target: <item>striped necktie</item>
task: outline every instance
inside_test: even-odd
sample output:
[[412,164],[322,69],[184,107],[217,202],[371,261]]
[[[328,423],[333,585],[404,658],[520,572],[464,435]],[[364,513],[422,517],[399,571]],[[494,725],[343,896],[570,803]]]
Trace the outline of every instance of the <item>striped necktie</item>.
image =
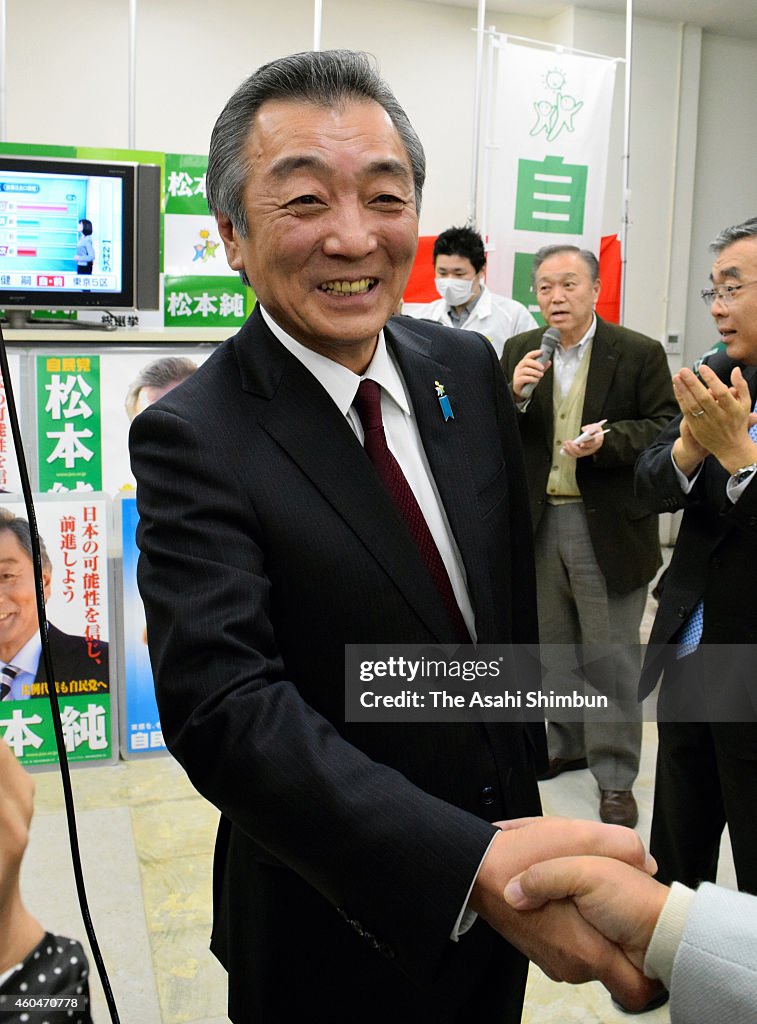
[[5,699],[11,694],[11,684],[18,674],[20,670],[10,665],[3,665],[0,671],[0,701]]
[[[681,659],[693,653],[699,646],[703,632],[703,619],[704,603],[701,597],[686,622],[679,632],[676,658]],[[748,430],[750,438],[757,444],[757,423]],[[752,411],[757,412],[757,400]]]

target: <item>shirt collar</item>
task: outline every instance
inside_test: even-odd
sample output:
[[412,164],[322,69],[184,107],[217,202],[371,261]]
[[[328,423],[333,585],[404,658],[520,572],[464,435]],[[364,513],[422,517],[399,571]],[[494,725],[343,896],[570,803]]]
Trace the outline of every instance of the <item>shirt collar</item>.
[[566,349],[562,345],[558,346],[564,355],[573,352],[577,353],[578,357],[581,357],[588,344],[593,338],[596,332],[597,322],[596,314],[593,313],[591,322],[585,334],[577,344]]
[[[486,286],[482,285],[478,295],[464,306],[460,315],[455,317],[460,322],[464,322],[472,316],[475,309],[484,315],[487,315],[483,308],[482,298],[483,300]],[[447,305],[446,310],[449,317],[453,320],[454,307]]]
[[488,316],[491,312],[491,293],[483,282],[478,297],[471,308],[470,313],[474,310],[482,317]]
[[6,664],[11,665],[20,671],[26,672],[35,677],[42,647],[38,629],[33,635],[23,646]]
[[399,370],[388,350],[383,330],[379,332],[376,349],[369,365],[362,377],[341,364],[304,346],[281,328],[261,305],[261,314],[268,327],[280,342],[319,382],[345,416],[352,405],[361,379],[366,378],[376,381],[406,415],[410,415],[410,406]]

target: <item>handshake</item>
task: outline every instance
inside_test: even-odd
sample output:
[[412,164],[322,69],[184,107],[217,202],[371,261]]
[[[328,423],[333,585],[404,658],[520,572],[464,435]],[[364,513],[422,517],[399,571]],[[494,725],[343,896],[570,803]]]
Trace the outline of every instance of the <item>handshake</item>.
[[633,829],[587,821],[547,817],[494,823],[500,828],[487,852],[472,891],[469,906],[554,980],[581,983],[592,980],[601,980],[616,1001],[628,1009],[638,1011],[663,990],[660,982],[646,977],[642,970],[646,951],[669,890],[651,877],[658,868]]

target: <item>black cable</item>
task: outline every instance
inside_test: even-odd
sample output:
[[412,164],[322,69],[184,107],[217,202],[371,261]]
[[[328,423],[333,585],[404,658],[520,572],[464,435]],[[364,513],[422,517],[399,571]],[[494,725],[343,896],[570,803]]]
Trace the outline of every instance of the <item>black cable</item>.
[[120,1024],[120,1019],[108,976],[91,919],[82,869],[71,781],[55,683],[55,675],[47,632],[48,626],[46,617],[44,587],[38,529],[16,408],[2,327],[0,325],[0,370],[5,386],[5,395],[30,531],[38,618],[49,700],[51,707],[64,799],[75,882],[82,917],[107,1003],[112,1024]]

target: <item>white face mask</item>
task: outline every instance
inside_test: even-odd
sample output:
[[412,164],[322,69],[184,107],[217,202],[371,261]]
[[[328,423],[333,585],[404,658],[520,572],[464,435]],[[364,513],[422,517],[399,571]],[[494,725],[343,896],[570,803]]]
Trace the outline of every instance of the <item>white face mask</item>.
[[443,278],[435,278],[435,285],[437,290],[448,306],[455,307],[466,304],[471,299],[476,279],[465,279],[449,277]]

